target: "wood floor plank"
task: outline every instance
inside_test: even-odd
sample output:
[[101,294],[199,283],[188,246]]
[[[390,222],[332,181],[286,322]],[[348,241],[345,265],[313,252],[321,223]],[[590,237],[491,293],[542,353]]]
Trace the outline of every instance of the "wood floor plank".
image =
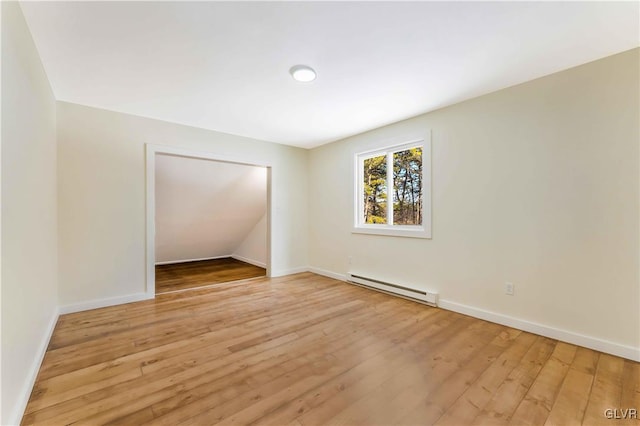
[[[137,352],[144,352],[157,347],[177,342],[184,345],[188,339],[221,329],[226,333],[236,326],[244,329],[265,317],[265,311],[258,310],[246,315],[235,315],[229,320],[229,313],[219,313],[226,318],[221,323],[217,317],[211,318],[207,312],[194,311],[192,316],[167,322],[166,327],[158,328],[158,324],[150,323],[149,327],[153,330],[146,329],[138,330],[123,330],[119,333],[107,336],[94,336],[92,340],[75,343],[78,351],[65,351],[61,353],[57,350],[50,350],[47,354],[47,361],[41,370],[41,379],[46,379],[65,373],[69,370],[75,370],[89,366],[111,361],[117,358],[119,363],[123,356]],[[276,314],[267,311],[269,318],[273,321],[278,321],[280,317],[284,317],[292,310],[300,309],[309,306],[318,307],[333,304],[343,298],[345,294],[325,294],[334,289],[327,289],[307,298],[302,303],[294,299],[279,302],[281,307]],[[97,337],[102,342],[92,347],[90,343],[95,342]],[[118,338],[121,333],[127,334],[127,339]],[[253,307],[258,306],[254,300]]]
[[[460,395],[454,403],[449,406],[440,405],[439,409],[443,414],[435,423],[441,425],[456,425],[469,424],[475,419],[510,373],[517,365],[535,341],[535,336],[527,333],[513,334],[515,338],[512,344],[494,361],[489,359],[490,364],[473,383],[469,383],[469,387]],[[510,338],[504,342],[512,343]]]
[[524,397],[540,371],[549,359],[555,347],[556,342],[550,339],[537,336],[536,341],[522,359],[516,368],[511,372],[493,395],[491,399],[477,417],[473,420],[472,424],[477,425],[503,425],[508,424],[513,414]]
[[448,412],[450,406],[459,398],[461,393],[477,380],[479,376],[491,366],[496,364],[498,358],[502,357],[506,350],[511,348],[515,339],[523,333],[513,329],[506,329],[498,327],[499,333],[490,341],[488,337],[481,339],[485,342],[484,346],[475,344],[467,345],[469,349],[476,347],[470,356],[458,359],[455,370],[447,369],[447,363],[440,365],[439,357],[435,357],[432,371],[424,378],[429,380],[429,386],[419,386],[415,389],[405,389],[399,392],[394,398],[398,406],[405,404],[404,408],[386,412],[380,415],[380,418],[394,424],[434,424],[443,414]]
[[[371,390],[366,396],[330,418],[327,423],[338,425],[355,424],[366,424],[383,419],[388,412],[385,407],[393,403],[391,412],[397,412],[398,406],[403,405],[405,409],[418,405],[421,399],[432,392],[460,366],[464,364],[489,342],[499,331],[499,326],[489,323],[473,323],[458,332],[454,327],[449,327],[444,335],[446,339],[425,356],[423,361],[409,364],[409,368],[403,369],[401,374],[396,374],[376,388]],[[474,344],[469,338],[474,335],[481,336]]]
[[[198,345],[193,343],[195,339],[202,343],[207,339],[215,339],[219,341],[227,336],[233,337],[235,341],[239,341],[251,331],[242,324],[242,320],[250,320],[252,317],[237,317],[232,321],[225,321],[226,327],[217,332],[214,330],[199,334],[192,338],[188,335],[184,335],[175,342],[171,342],[158,346],[152,346],[143,351],[138,352],[134,352],[124,357],[120,357],[115,361],[110,361],[93,365],[87,369],[99,370],[103,372],[114,371],[114,363],[121,365],[127,361],[132,360],[139,361],[144,358],[144,364],[152,364],[158,362],[157,357],[152,358],[147,358],[162,350],[166,356],[169,349],[177,351],[181,353],[183,347],[188,345],[190,349],[198,349]],[[71,374],[63,375],[62,380],[72,377],[76,385],[74,374],[83,372],[79,370],[78,357],[73,357],[73,365],[77,369]],[[39,383],[45,385],[56,379],[56,378],[45,380],[41,377]],[[269,331],[264,329],[258,329],[253,333],[259,333],[263,334]],[[281,311],[277,314],[270,317],[277,322]],[[55,385],[60,386],[59,380]],[[67,361],[70,357],[64,357]],[[304,304],[299,304],[299,306],[304,306]],[[240,324],[235,321],[238,320]]]
[[[352,329],[345,337],[338,340],[331,340],[332,335],[326,336],[330,339],[322,344],[326,351],[319,353],[308,348],[302,348],[292,351],[295,355],[291,360],[279,364],[279,369],[269,365],[269,369],[262,368],[262,374],[258,371],[246,380],[247,384],[253,389],[263,386],[271,386],[274,380],[289,380],[285,376],[296,368],[298,363],[302,360],[303,364],[312,364],[314,357],[321,357],[326,353],[336,354],[342,351],[340,359],[349,355],[349,351],[359,354],[366,354],[368,350],[380,350],[391,343],[364,330],[355,337]],[[227,398],[220,399],[220,392],[211,392],[209,396],[200,397],[188,406],[179,407],[161,418],[162,424],[173,424],[194,417],[194,413],[199,413],[201,406],[205,411],[207,416],[220,417],[222,418],[234,413],[233,409],[238,407],[238,400],[229,402],[224,405],[220,403]],[[401,335],[421,331],[421,327],[417,325],[415,318],[394,322],[387,322],[387,327],[384,335]],[[266,391],[258,389],[251,395],[244,394],[249,400],[260,399]],[[220,406],[215,414],[205,410],[212,406]],[[428,316],[431,312],[424,311],[421,316]]]
[[605,423],[610,424],[624,424],[616,419],[608,420],[605,416],[606,409],[621,409],[623,374],[625,360],[606,354],[601,354],[599,358],[593,383],[583,422],[588,425],[596,425]]
[[[132,390],[129,382],[124,382],[112,387],[102,389],[83,396],[81,399],[77,398],[35,412],[31,414],[35,419],[50,415],[53,423],[70,423],[79,419],[83,412],[87,410],[103,411],[121,404],[128,400],[121,398],[124,391],[130,399],[144,396],[172,385],[174,381],[191,379],[209,371],[208,368],[214,368],[219,366],[220,353],[216,359],[215,355],[212,361],[198,366],[199,370],[190,365],[178,364],[168,369],[156,372],[156,375],[144,375],[139,379],[140,385]],[[302,318],[300,321],[308,324],[318,318],[320,314],[327,316],[338,313],[342,309],[350,309],[354,306],[363,303],[356,300],[345,302],[341,305],[332,306],[321,312],[311,319]]]
[[[433,424],[459,396],[461,391],[473,383],[478,376],[496,360],[521,332],[514,330],[508,330],[504,331],[502,327],[492,324],[482,339],[483,344],[467,344],[463,349],[456,351],[456,357],[452,357],[449,361],[439,356],[434,357],[428,373],[424,375],[422,382],[414,379],[414,386],[403,389],[390,398],[389,405],[390,409],[379,412],[374,416],[368,415],[369,420],[386,424]],[[473,336],[481,336],[476,331]],[[495,336],[491,341],[489,336]],[[443,347],[446,352],[450,351]]]
[[156,293],[160,294],[172,291],[189,289],[208,285],[240,280],[262,277],[266,275],[266,269],[230,257],[226,258],[159,265],[155,265],[156,279]]
[[635,416],[629,413],[629,419],[625,421],[628,426],[640,426],[640,363],[635,362],[628,360],[624,360],[623,375],[622,394],[620,408],[625,410],[636,409]]
[[550,358],[538,375],[533,383],[511,419],[511,423],[525,425],[539,425],[544,423],[549,415],[559,390],[572,363],[577,350],[576,346],[568,344],[562,342],[558,342]]
[[[226,362],[228,363],[232,361],[231,356],[226,361],[224,357],[219,357],[214,360],[201,365],[195,365],[191,362],[183,362],[177,363],[177,367],[169,363],[168,369],[163,370],[160,374],[153,376],[146,376],[141,381],[154,382],[148,385],[147,390],[151,390],[155,389],[158,391],[152,395],[148,395],[141,399],[137,400],[135,404],[139,404],[143,401],[151,401],[151,398],[166,398],[166,390],[162,384],[166,384],[165,377],[168,373],[178,373],[187,368],[200,367],[199,373],[206,373],[209,368],[220,367]],[[110,407],[117,406],[119,402],[118,398],[111,398],[106,401],[102,399],[103,393],[96,393],[85,396],[85,401],[89,398],[95,401],[94,404],[100,404],[105,409],[108,403]],[[240,354],[234,359],[245,359],[245,364],[250,361],[246,354]],[[311,319],[299,316],[298,320],[307,324],[311,324]],[[190,385],[198,384],[198,380],[204,380],[199,378],[189,381]],[[261,345],[258,345],[248,349],[252,351]],[[150,365],[154,368],[157,364],[155,363]],[[344,302],[352,305],[355,302]],[[331,309],[335,310],[337,306],[332,306]],[[118,389],[112,389],[116,394]],[[159,370],[155,368],[149,372]],[[226,342],[222,342],[223,347]],[[71,409],[68,405],[67,410]],[[207,375],[202,377],[206,379]],[[184,372],[188,375],[190,373]],[[269,344],[274,341],[270,341]]]
[[[459,330],[467,324],[452,316],[439,311],[427,319],[426,323],[420,325],[420,331],[396,344],[392,348],[362,362],[341,374],[337,375],[290,401],[287,401],[259,420],[259,424],[268,424],[279,425],[294,422],[296,417],[300,417],[297,422],[301,424],[323,424],[335,413],[342,410],[355,401],[358,396],[366,395],[369,390],[380,385],[403,368],[415,361],[416,354],[411,350],[411,346],[428,338],[433,346],[445,339],[441,336],[441,332],[451,326]],[[452,325],[455,320],[459,325]]]
[[[308,272],[285,277],[251,279],[156,296],[157,299],[60,316],[21,424],[101,424],[124,425],[227,424],[293,425],[300,426],[335,424],[545,424],[602,424],[604,408],[633,408],[639,404],[638,363],[603,354],[344,283]],[[611,420],[607,424],[634,424],[632,420]],[[588,397],[582,391],[592,383]]]
[[599,356],[598,352],[584,348],[578,348],[573,363],[566,376],[558,394],[555,399],[551,413],[544,424],[549,426],[554,425],[560,426],[567,425],[574,425],[582,423],[594,379],[595,371]]

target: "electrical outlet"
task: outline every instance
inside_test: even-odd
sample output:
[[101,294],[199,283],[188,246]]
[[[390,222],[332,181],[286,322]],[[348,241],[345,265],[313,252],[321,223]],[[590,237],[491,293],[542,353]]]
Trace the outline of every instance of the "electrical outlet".
[[514,294],[514,284],[510,282],[506,282],[505,285],[505,294],[508,295],[513,296]]

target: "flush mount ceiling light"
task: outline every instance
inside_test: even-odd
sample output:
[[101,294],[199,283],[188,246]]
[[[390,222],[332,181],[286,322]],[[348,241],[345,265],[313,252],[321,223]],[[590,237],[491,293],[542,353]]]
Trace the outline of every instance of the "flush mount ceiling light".
[[316,73],[311,67],[304,65],[294,65],[289,71],[291,75],[296,81],[303,82],[310,82],[316,79]]

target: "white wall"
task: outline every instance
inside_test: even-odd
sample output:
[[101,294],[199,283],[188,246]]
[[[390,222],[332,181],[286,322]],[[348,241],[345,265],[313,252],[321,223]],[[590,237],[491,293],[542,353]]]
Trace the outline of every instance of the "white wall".
[[308,151],[283,145],[262,142],[247,138],[62,102],[58,102],[59,256],[60,301],[64,305],[144,293],[145,286],[145,142],[207,152],[256,164],[269,163],[272,167],[274,215],[272,226],[272,274],[278,275],[307,266],[307,235],[298,231],[307,228],[307,163]]
[[266,212],[253,227],[251,230],[235,249],[232,254],[235,258],[263,267],[266,267],[267,261],[267,215]]
[[[351,270],[379,278],[439,291],[441,299],[621,345],[638,355],[640,346],[639,215],[639,50],[636,49],[314,149],[310,154],[309,200],[310,204],[310,262],[313,267],[341,275]],[[433,236],[431,240],[351,234],[353,154],[383,145],[387,139],[431,128],[433,153]],[[515,283],[515,296],[504,295],[504,281]]]
[[57,245],[55,101],[37,52],[17,2],[2,2],[2,147],[1,160],[2,197],[1,251],[2,255],[1,324],[2,374],[1,425],[19,423],[51,331],[57,317]]
[[[256,225],[265,214],[267,206],[267,168],[258,167],[215,161],[166,155],[156,155],[155,184],[155,246],[156,262],[171,262],[216,257],[231,256],[252,231]],[[262,234],[262,250],[266,252],[266,227]]]

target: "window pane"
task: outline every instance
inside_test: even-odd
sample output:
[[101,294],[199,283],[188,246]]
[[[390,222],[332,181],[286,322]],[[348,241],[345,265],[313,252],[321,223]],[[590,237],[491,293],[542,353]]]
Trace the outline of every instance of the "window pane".
[[363,168],[364,172],[363,177],[364,203],[364,223],[371,224],[387,224],[387,188],[386,177],[387,173],[386,156],[382,155],[375,157],[363,160]]
[[422,225],[422,148],[418,147],[393,153],[393,221],[395,225]]

